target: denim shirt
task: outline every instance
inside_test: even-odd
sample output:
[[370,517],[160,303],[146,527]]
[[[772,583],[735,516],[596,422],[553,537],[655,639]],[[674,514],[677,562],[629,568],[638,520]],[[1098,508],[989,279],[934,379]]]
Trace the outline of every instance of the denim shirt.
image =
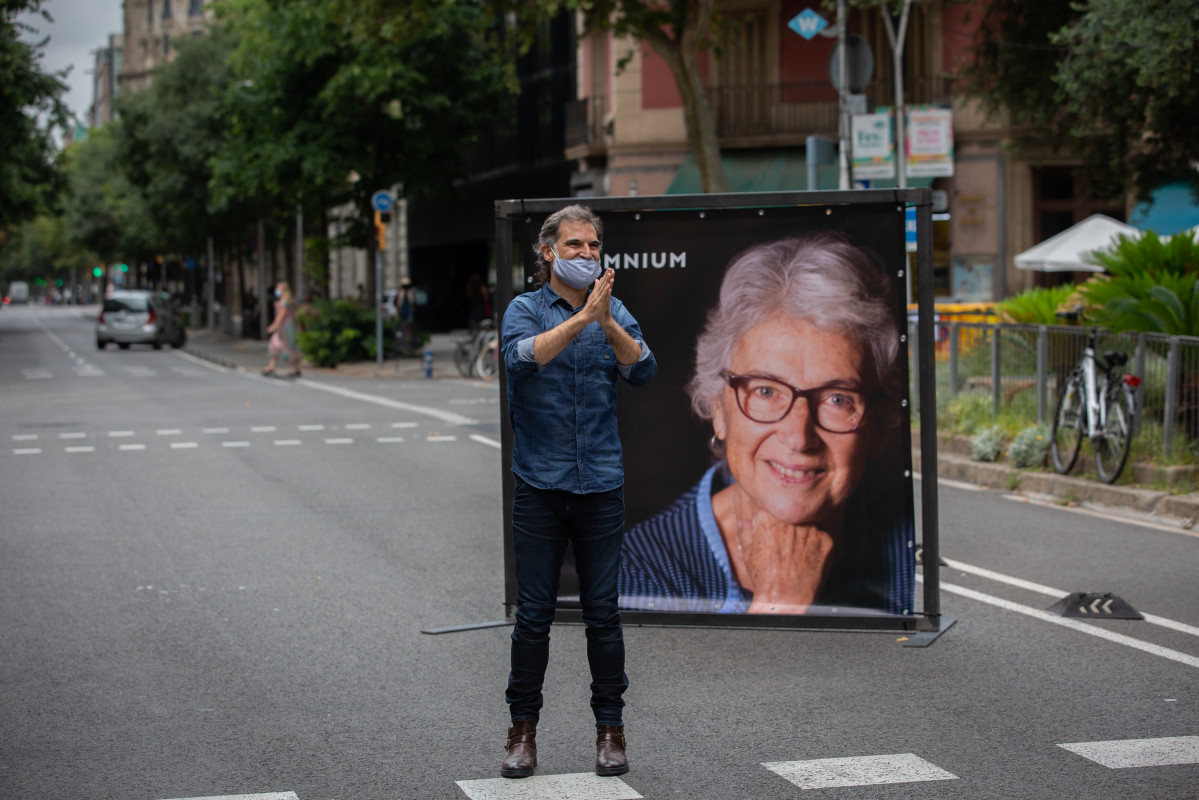
[[502,324],[501,348],[507,375],[508,416],[514,432],[512,471],[533,487],[585,494],[607,491],[623,486],[622,450],[617,428],[616,405],[616,384],[618,376],[635,386],[645,385],[656,374],[657,362],[643,339],[639,325],[618,299],[610,298],[610,315],[641,347],[640,359],[632,365],[619,365],[613,349],[598,322],[590,323],[549,363],[541,367],[534,358],[534,338],[572,317],[578,311],[546,283],[538,290],[515,297],[505,312]]

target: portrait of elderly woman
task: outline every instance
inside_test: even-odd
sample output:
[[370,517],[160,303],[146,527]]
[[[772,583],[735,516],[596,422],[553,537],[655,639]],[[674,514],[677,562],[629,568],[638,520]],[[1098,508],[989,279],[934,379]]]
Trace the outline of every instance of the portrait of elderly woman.
[[735,257],[725,273],[717,302],[696,342],[694,374],[687,386],[693,412],[711,424],[710,448],[716,460],[693,488],[663,511],[628,530],[619,579],[621,606],[630,610],[798,614],[834,613],[903,614],[911,612],[914,576],[910,485],[903,473],[904,373],[898,314],[889,279],[872,257],[836,233],[821,233],[758,244]]

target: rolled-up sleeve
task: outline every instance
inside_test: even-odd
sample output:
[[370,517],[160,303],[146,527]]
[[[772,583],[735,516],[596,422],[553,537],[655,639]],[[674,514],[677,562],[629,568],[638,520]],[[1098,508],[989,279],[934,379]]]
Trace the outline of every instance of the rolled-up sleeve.
[[629,365],[617,365],[618,374],[632,386],[641,386],[646,384],[656,375],[657,365],[656,358],[643,337],[639,324],[620,301],[614,299],[611,306],[611,312],[615,321],[636,341],[640,348],[641,352],[637,361]]
[[540,323],[526,296],[518,296],[508,307],[503,318],[501,328],[501,349],[506,369],[510,375],[517,376],[536,372],[539,368],[534,355],[534,339],[541,332]]

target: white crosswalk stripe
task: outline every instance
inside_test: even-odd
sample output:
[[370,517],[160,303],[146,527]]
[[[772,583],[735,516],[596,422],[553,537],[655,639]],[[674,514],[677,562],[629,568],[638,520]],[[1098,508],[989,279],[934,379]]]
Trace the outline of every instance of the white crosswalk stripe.
[[592,773],[574,773],[557,775],[538,775],[518,780],[502,778],[457,781],[456,783],[470,800],[561,800],[566,797],[575,800],[639,800],[644,797],[616,777],[599,777]]
[[1111,769],[1199,764],[1199,736],[1171,737],[1067,743],[1058,746]]
[[815,789],[950,780],[959,777],[911,753],[868,756],[763,763],[765,767],[801,789]]

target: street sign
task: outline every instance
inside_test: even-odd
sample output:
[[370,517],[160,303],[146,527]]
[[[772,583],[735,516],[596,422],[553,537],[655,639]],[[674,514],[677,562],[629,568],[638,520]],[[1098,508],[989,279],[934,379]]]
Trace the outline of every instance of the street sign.
[[378,190],[372,196],[371,201],[373,209],[381,213],[390,211],[393,205],[393,199],[389,192],[385,190]]
[[807,8],[787,23],[788,27],[806,40],[812,39],[828,26],[828,22],[811,8]]
[[[860,94],[873,78],[875,65],[873,52],[868,41],[858,34],[850,34],[846,39],[848,84],[848,91],[853,94]],[[840,91],[841,46],[839,42],[831,52],[828,64],[828,74],[833,87]]]

